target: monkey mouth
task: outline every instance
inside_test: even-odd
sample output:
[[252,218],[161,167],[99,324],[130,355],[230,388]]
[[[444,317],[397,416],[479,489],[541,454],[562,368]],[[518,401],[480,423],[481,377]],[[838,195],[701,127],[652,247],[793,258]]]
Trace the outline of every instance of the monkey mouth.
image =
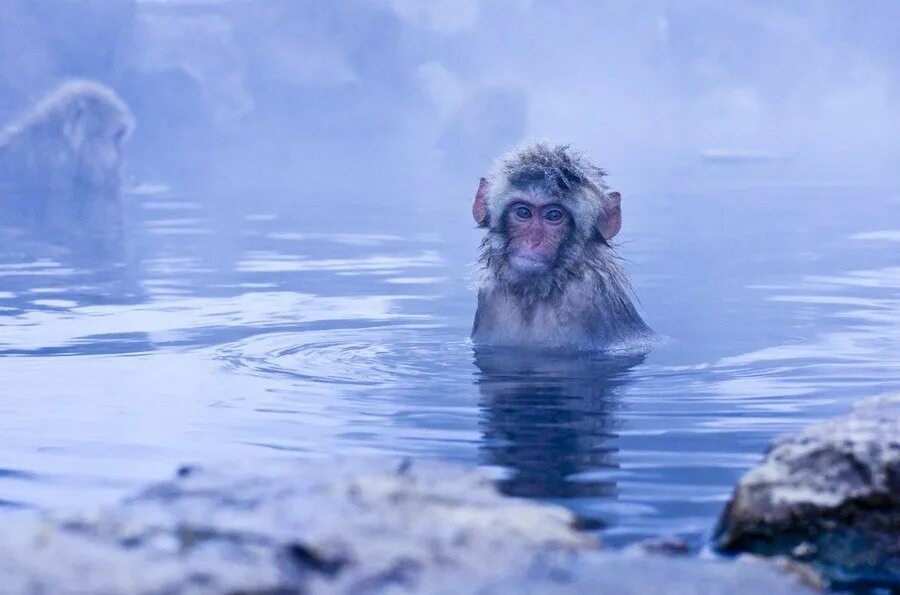
[[544,271],[550,266],[551,262],[549,259],[534,255],[528,254],[514,254],[509,257],[510,264],[518,271],[529,273],[534,273]]

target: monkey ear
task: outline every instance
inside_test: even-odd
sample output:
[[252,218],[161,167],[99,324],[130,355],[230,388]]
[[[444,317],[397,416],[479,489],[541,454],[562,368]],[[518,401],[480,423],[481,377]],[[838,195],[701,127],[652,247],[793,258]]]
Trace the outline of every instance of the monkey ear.
[[472,208],[473,218],[479,226],[485,224],[487,217],[487,210],[486,197],[488,186],[486,178],[482,177],[480,180],[478,189],[476,193]]
[[610,191],[607,195],[610,204],[606,211],[601,217],[599,224],[599,231],[605,240],[610,240],[620,231],[622,223],[621,202],[621,193],[614,191]]

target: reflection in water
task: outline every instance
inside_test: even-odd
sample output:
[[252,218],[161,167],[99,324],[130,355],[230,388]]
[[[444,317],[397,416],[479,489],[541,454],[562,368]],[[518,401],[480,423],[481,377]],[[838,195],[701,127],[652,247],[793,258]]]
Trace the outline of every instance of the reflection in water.
[[134,265],[129,261],[132,257],[126,237],[121,196],[117,189],[39,189],[15,192],[5,188],[0,190],[0,240],[4,245],[4,260],[8,262],[16,257],[50,257],[66,259],[67,264],[111,269]]
[[629,382],[626,372],[644,360],[644,355],[625,355],[613,357],[532,352],[504,349],[477,349],[475,362],[481,373],[477,381],[481,394],[482,424],[485,442],[482,448],[488,463],[505,467],[511,474],[499,483],[501,490],[508,495],[542,498],[616,497],[616,485],[612,478],[601,471],[617,469],[616,454],[618,450],[616,442],[621,389]]

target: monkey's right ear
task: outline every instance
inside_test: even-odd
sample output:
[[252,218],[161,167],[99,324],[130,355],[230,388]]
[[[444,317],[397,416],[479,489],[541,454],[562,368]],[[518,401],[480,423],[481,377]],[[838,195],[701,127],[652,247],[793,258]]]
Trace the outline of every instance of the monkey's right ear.
[[486,196],[488,187],[488,182],[483,176],[480,180],[478,189],[476,193],[472,208],[473,218],[480,227],[486,223],[488,211],[487,210]]
[[610,191],[607,195],[610,201],[609,207],[603,215],[599,223],[599,227],[601,234],[605,240],[610,240],[620,231],[622,223],[621,202],[621,193],[614,191]]

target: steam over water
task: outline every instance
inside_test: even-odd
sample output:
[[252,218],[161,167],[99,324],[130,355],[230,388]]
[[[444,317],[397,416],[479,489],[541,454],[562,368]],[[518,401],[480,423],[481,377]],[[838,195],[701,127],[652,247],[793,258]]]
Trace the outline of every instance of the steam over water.
[[[840,2],[804,21],[802,10],[748,3],[735,16],[663,2],[639,12],[542,2],[460,3],[466,10],[416,10],[400,1],[337,10],[273,3],[295,20],[250,11],[243,3],[136,3],[136,45],[179,44],[179,14],[207,22],[206,35],[238,56],[220,65],[221,46],[202,53],[140,54],[123,70],[74,69],[114,85],[135,110],[139,128],[127,151],[124,245],[88,251],[0,224],[0,507],[62,508],[112,500],[146,481],[167,477],[178,464],[283,456],[394,455],[452,460],[489,469],[505,493],[566,504],[617,545],[658,534],[680,535],[699,548],[736,481],[776,435],[848,410],[855,399],[900,387],[900,188],[892,181],[896,152],[897,82],[886,32],[852,43],[851,29],[869,26]],[[571,356],[474,351],[467,339],[476,302],[466,280],[480,235],[467,212],[480,174],[498,152],[531,136],[575,142],[611,170],[610,184],[623,194],[624,224],[619,247],[647,322],[666,339],[645,355]],[[181,76],[200,70],[217,82],[211,90]],[[167,60],[191,62],[192,68],[152,71]],[[9,93],[4,105],[22,107],[27,93]],[[494,28],[506,19],[517,27],[515,35]]]

